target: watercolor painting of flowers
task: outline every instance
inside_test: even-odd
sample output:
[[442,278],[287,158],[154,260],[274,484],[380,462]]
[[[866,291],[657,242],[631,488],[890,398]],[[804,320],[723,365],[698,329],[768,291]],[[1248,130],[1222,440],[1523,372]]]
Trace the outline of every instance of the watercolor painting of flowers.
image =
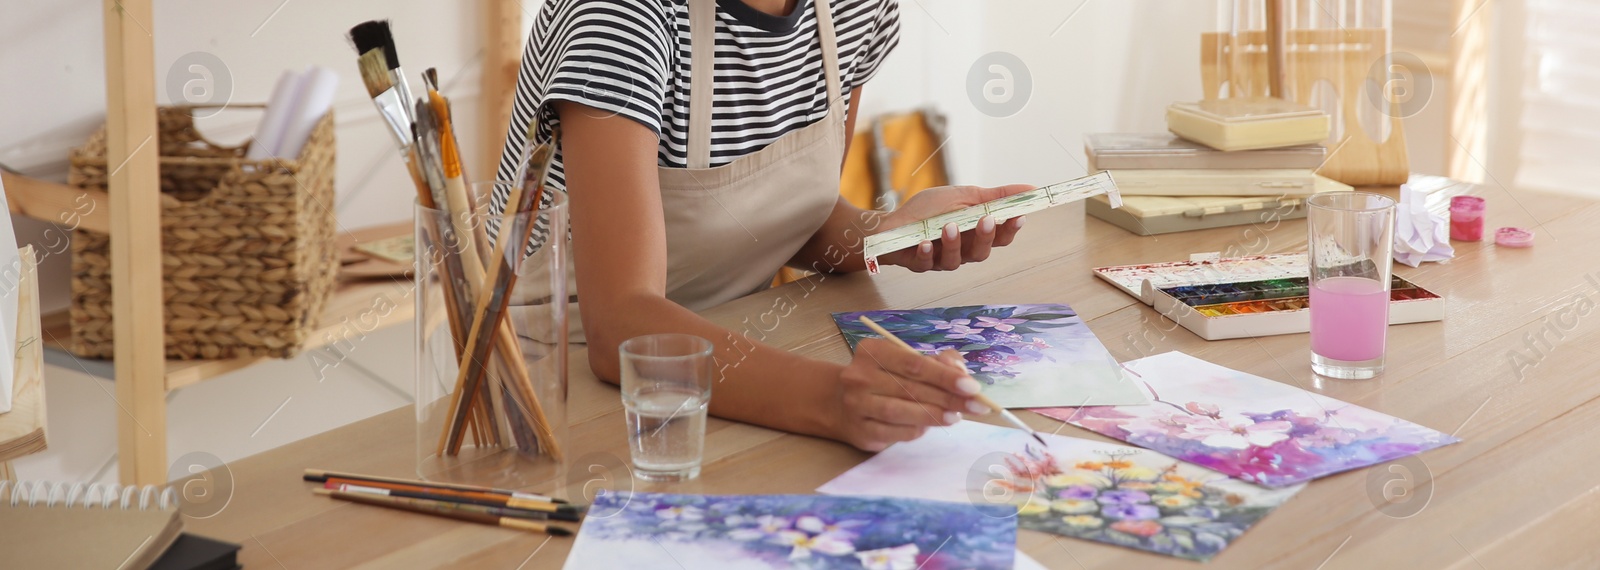
[[980,507],[911,499],[833,497],[809,495],[772,495],[734,496],[615,493],[598,496],[581,528],[564,568],[571,569],[612,568],[680,570],[686,568],[854,570],[975,569],[1012,570],[1016,555],[1015,507],[1004,505]]
[[1209,560],[1241,537],[1250,528],[1298,492],[1303,486],[1272,489],[1251,484],[1147,450],[1056,435],[1045,435],[1049,449],[1038,448],[1026,433],[1008,428],[969,421],[931,432],[919,440],[895,445],[818,489],[820,493],[846,495],[885,495],[956,501],[974,505],[1007,504],[1016,506],[1018,527],[1199,561]]
[[1274,487],[1296,484],[1343,471],[1370,466],[1458,442],[1457,438],[1430,428],[1275,381],[1236,371],[1176,351],[1125,363],[1155,402],[1150,405],[1039,409],[1035,411],[1128,443],[1144,447],[1247,481]]
[[962,354],[970,373],[983,385],[983,392],[1001,406],[1012,408],[1096,405],[1136,405],[1148,402],[1146,396],[1128,377],[1075,311],[1065,305],[997,305],[837,313],[833,316],[852,351],[861,340],[878,336],[858,320],[864,315],[919,351],[930,354],[952,349]]

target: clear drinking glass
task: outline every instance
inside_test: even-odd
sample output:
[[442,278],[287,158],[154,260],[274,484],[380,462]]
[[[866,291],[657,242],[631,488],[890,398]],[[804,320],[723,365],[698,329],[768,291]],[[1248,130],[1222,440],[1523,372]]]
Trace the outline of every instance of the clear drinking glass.
[[647,481],[680,481],[698,477],[702,461],[707,414],[712,388],[712,343],[700,337],[680,334],[661,334],[637,337],[624,342],[620,347],[621,390],[629,431],[629,444],[635,476]]
[[1370,379],[1383,370],[1390,298],[1395,200],[1374,193],[1341,191],[1317,193],[1307,199],[1308,209],[1312,367],[1317,374],[1340,379]]

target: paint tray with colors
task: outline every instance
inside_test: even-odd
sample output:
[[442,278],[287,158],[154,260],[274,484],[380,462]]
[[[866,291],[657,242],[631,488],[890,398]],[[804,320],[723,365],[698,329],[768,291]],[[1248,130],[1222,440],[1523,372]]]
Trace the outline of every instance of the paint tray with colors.
[[[1216,340],[1310,332],[1308,269],[1305,254],[1277,254],[1236,258],[1205,258],[1192,261],[1095,268],[1096,275],[1149,305],[1164,316],[1207,340]],[[1396,275],[1391,290],[1390,325],[1443,320],[1444,298]]]

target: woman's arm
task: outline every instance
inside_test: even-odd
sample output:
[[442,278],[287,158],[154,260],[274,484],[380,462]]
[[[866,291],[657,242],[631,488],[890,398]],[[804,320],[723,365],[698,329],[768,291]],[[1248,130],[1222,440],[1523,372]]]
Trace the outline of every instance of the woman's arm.
[[[1026,185],[1011,185],[997,188],[984,188],[969,186],[952,186],[923,190],[894,212],[862,210],[840,197],[826,222],[790,261],[792,267],[823,273],[847,273],[865,269],[862,247],[866,236],[941,214],[1033,189]],[[924,242],[918,246],[880,256],[880,262],[890,265],[900,265],[917,272],[932,270],[952,270],[964,263],[984,261],[988,257],[992,248],[1008,245],[1023,224],[1021,217],[996,226],[992,217],[981,221],[977,228],[959,233],[951,226],[938,242]],[[852,90],[846,124],[845,142],[846,156],[854,134],[861,87]]]
[[570,102],[554,102],[560,117],[562,151],[570,200],[574,255],[591,368],[601,379],[616,385],[620,376],[618,346],[628,338],[655,333],[687,333],[713,341],[720,370],[709,410],[713,415],[789,431],[838,439],[871,451],[920,436],[928,426],[953,424],[958,410],[980,411],[969,398],[979,388],[962,367],[950,360],[913,355],[884,342],[863,342],[850,366],[803,358],[759,343],[724,329],[666,298],[667,257],[663,211],[656,169],[657,138],[649,129],[630,119]]

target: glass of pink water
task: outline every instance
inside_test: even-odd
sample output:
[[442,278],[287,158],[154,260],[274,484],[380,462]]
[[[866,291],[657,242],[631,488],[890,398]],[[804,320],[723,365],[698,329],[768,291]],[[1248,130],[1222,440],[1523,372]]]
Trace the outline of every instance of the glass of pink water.
[[1392,248],[1395,202],[1386,196],[1363,192],[1336,191],[1315,194],[1308,198],[1308,226],[1312,368],[1317,374],[1340,379],[1369,379],[1384,369],[1392,271]]

